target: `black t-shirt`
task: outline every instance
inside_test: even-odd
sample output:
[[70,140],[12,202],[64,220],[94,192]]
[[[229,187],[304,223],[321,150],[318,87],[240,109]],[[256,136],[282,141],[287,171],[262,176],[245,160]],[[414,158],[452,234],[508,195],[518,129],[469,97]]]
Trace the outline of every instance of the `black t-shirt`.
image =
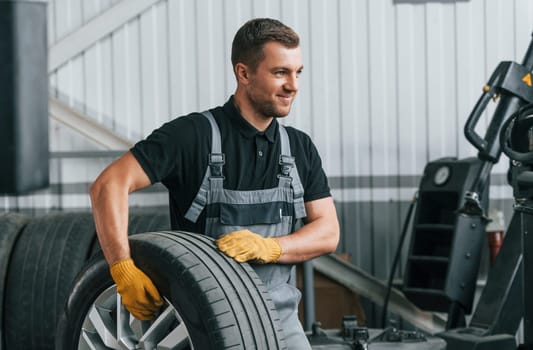
[[[169,190],[170,213],[172,229],[178,229],[193,232],[203,233],[205,225],[205,210],[200,216],[197,223],[190,222],[184,217],[200,187],[208,165],[208,156],[211,151],[211,128],[208,120],[198,112],[172,120],[164,124],[145,139],[137,143],[131,150],[152,183],[160,182]],[[264,132],[259,132],[240,115],[231,98],[225,105],[211,110],[220,129],[222,150],[225,155],[225,164],[223,169],[224,181],[224,188],[234,190],[253,190],[277,187],[278,183],[280,147],[278,125],[276,118]],[[295,158],[298,171],[304,190],[304,201],[310,201],[330,196],[330,191],[318,152],[308,135],[292,127],[286,127],[290,139],[291,153]]]

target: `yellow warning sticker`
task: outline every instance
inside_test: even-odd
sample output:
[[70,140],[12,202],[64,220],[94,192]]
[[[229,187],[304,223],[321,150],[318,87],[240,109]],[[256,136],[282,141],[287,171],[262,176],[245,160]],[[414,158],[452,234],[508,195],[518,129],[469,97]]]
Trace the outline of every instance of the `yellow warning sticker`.
[[529,73],[525,75],[522,79],[522,81],[528,85],[530,87],[532,87],[532,80],[531,73]]

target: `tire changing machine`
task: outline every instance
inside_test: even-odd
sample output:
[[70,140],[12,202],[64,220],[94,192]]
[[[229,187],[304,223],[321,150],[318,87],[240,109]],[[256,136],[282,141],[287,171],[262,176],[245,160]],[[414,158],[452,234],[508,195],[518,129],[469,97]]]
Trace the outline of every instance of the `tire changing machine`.
[[[477,159],[464,159],[442,158],[426,166],[419,190],[419,198],[412,228],[412,234],[404,282],[404,294],[422,309],[448,313],[446,330],[428,337],[416,332],[399,331],[392,327],[379,331],[358,327],[356,320],[347,316],[343,321],[343,330],[335,332],[324,331],[315,324],[309,338],[314,349],[401,349],[496,350],[533,349],[533,218],[533,39],[521,64],[505,60],[499,64],[483,89],[482,94],[466,122],[464,129],[466,138],[478,151]],[[482,247],[489,219],[486,215],[489,196],[490,171],[499,159],[502,151],[510,158],[509,181],[513,188],[514,212],[498,255],[488,275],[485,286],[468,325],[464,316],[471,313]],[[477,134],[475,128],[489,101],[499,99],[484,137]],[[523,318],[524,343],[517,346],[515,335]]]

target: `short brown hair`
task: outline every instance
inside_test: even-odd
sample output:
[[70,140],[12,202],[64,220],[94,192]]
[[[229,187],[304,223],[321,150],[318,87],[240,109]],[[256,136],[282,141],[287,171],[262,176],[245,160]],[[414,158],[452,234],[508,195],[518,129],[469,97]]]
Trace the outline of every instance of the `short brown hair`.
[[238,63],[244,63],[254,71],[264,58],[263,45],[272,41],[280,43],[289,48],[294,48],[299,46],[299,37],[294,30],[277,20],[268,18],[256,18],[248,21],[239,29],[235,35],[232,45],[231,59],[233,67]]

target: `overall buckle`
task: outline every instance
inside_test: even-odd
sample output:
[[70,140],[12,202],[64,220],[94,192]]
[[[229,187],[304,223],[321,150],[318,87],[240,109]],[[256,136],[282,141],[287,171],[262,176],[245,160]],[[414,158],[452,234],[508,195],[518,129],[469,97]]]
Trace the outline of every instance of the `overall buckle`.
[[225,163],[225,154],[223,153],[211,153],[209,156],[209,160],[208,164],[210,168],[211,174],[210,178],[211,177],[222,178],[224,178],[223,174],[222,173],[223,166]]
[[289,174],[295,164],[295,158],[291,156],[284,155],[280,155],[279,163],[281,167],[280,172],[281,170],[281,174],[278,175],[278,179],[280,177],[287,177],[292,179]]

